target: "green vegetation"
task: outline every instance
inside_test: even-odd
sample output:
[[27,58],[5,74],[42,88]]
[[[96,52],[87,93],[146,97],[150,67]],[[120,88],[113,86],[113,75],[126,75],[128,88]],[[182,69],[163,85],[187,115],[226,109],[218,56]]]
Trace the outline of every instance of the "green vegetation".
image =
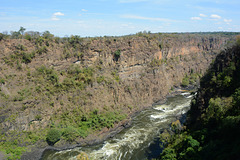
[[10,55],[9,57],[5,57],[4,59],[5,63],[9,64],[9,65],[13,66],[13,65],[17,60],[17,63],[21,62],[26,64],[31,63],[32,60],[35,56],[35,52],[27,53],[25,50],[25,46],[21,45],[19,46],[17,46],[15,51],[14,54]]
[[[196,140],[191,137],[193,136],[190,136],[184,133],[178,135],[176,135],[167,141],[171,143],[167,148],[165,148],[161,154],[161,159],[164,160],[170,160],[168,159],[175,160],[179,159],[194,160],[199,159],[199,155],[197,154],[199,150],[200,143]],[[177,139],[176,141],[174,140]]]
[[47,132],[46,139],[46,141],[50,144],[48,145],[53,145],[58,141],[60,140],[61,134],[61,132],[57,129],[53,128],[51,129]]
[[149,65],[152,67],[156,67],[160,66],[163,62],[162,60],[156,59],[154,58],[150,63]]
[[97,82],[100,83],[105,82],[106,81],[104,76],[100,76],[98,77],[97,78]]
[[70,122],[77,122],[73,127],[75,127],[78,131],[80,136],[84,138],[88,132],[89,129],[94,130],[100,130],[100,129],[105,127],[110,128],[114,126],[114,124],[126,118],[126,115],[119,112],[107,112],[99,113],[99,111],[97,110],[92,111],[91,113],[87,115],[80,112],[77,110],[82,110],[79,108],[75,108],[71,113],[67,111],[62,114],[60,119],[63,120],[60,125],[61,126],[68,126],[72,123]]
[[1,84],[5,84],[5,79],[4,79],[0,77],[0,82]]
[[62,134],[64,138],[65,139],[70,142],[72,142],[77,139],[77,137],[81,136],[77,129],[71,126],[68,126],[68,127],[64,129],[63,134]]
[[118,82],[120,81],[120,78],[116,70],[111,73],[115,80]]
[[191,159],[198,160],[202,159],[206,160],[215,159],[239,159],[240,145],[240,137],[239,139],[240,129],[239,127],[240,123],[240,66],[239,59],[240,61],[240,45],[235,45],[220,54],[212,65],[207,74],[202,77],[201,82],[201,87],[196,98],[192,100],[191,108],[188,114],[187,129],[182,131],[178,130],[179,131],[174,130],[175,134],[167,134],[165,133],[160,136],[165,147],[159,158],[162,159]]
[[[21,155],[25,152],[27,151],[27,149],[26,145],[28,145],[35,144],[38,140],[43,139],[44,139],[44,135],[42,131],[40,130],[36,130],[35,132],[27,131],[19,132],[21,131],[14,131],[8,132],[8,136],[4,135],[5,134],[0,135],[0,140],[1,138],[0,145],[0,150],[7,155],[7,159],[11,160],[20,159]],[[18,138],[13,138],[16,137]]]
[[189,79],[187,75],[186,74],[182,81],[181,85],[184,87],[187,87],[189,84]]
[[4,34],[0,33],[0,41],[4,39]]
[[0,147],[1,151],[2,151],[8,155],[7,159],[11,160],[16,159],[20,159],[22,154],[22,153],[26,151],[26,148],[24,147],[19,147],[18,143],[15,141],[13,142],[0,142]]
[[119,49],[116,51],[115,51],[113,55],[114,55],[114,60],[117,61],[119,60],[117,59],[119,59],[121,54],[121,50]]
[[188,75],[186,74],[182,81],[181,86],[186,87],[191,84],[191,85],[195,84],[197,80],[201,77],[201,74],[195,73],[194,72],[192,69],[190,75]]

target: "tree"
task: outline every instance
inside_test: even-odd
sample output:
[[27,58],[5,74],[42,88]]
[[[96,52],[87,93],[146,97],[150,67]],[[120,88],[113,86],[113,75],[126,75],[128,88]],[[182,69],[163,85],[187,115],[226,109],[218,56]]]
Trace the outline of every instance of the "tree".
[[4,34],[0,33],[0,42],[3,38],[4,40]]
[[46,32],[43,32],[42,36],[46,39],[51,39],[55,36],[48,31],[44,31]]
[[119,60],[117,59],[119,59],[121,54],[121,50],[119,48],[118,50],[114,52],[114,60],[117,61]]
[[18,32],[20,33],[23,38],[24,31],[27,29],[21,26]]
[[20,32],[13,31],[9,32],[11,33],[11,38],[14,39],[18,39],[20,36]]
[[46,137],[46,141],[47,141],[49,145],[53,145],[58,141],[59,141],[61,137],[61,133],[58,129],[54,128],[53,128],[49,130]]

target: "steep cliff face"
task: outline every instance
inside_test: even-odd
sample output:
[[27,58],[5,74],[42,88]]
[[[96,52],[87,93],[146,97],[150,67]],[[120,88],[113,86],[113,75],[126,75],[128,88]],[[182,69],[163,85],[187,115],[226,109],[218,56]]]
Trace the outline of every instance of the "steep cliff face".
[[[171,37],[166,36],[152,37],[153,38],[145,37],[137,37],[118,39],[111,41],[104,42],[97,40],[93,41],[90,47],[89,53],[90,57],[85,57],[86,65],[91,65],[91,63],[95,63],[102,62],[102,68],[99,74],[108,76],[109,72],[115,70],[121,80],[119,85],[115,85],[111,92],[114,92],[111,97],[115,99],[110,101],[115,103],[109,105],[132,105],[136,107],[149,105],[167,95],[173,86],[179,86],[184,76],[192,71],[203,74],[208,66],[219,51],[219,50],[223,49],[229,39],[222,37],[218,37],[206,36],[200,37],[193,35],[176,35]],[[117,61],[114,57],[114,54],[117,50],[121,50],[121,54]],[[108,92],[107,90],[103,93],[103,97]],[[96,102],[101,101],[100,95]],[[99,85],[94,86],[99,88]]]
[[[169,94],[172,88],[180,86],[182,79],[187,75],[194,73],[203,74],[217,54],[221,50],[226,46],[227,42],[233,38],[233,36],[222,35],[182,34],[148,34],[141,36],[137,36],[90,38],[86,38],[72,37],[68,39],[49,39],[39,38],[33,41],[23,40],[13,40],[9,39],[0,41],[0,69],[1,91],[0,102],[1,108],[0,115],[1,131],[5,133],[14,133],[14,135],[22,135],[22,130],[29,135],[39,131],[36,140],[26,143],[26,145],[34,143],[39,140],[43,139],[50,127],[62,128],[71,125],[77,128],[83,129],[86,124],[88,134],[100,130],[105,127],[110,128],[132,114],[157,101]],[[101,116],[105,116],[104,120],[109,119],[110,126],[102,122]],[[99,120],[96,122],[90,119],[95,116],[100,116]],[[110,112],[115,116],[108,116]]]

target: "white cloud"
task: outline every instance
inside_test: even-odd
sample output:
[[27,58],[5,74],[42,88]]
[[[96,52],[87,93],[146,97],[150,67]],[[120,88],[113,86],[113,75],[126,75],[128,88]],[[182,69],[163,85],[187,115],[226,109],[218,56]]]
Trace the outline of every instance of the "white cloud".
[[80,10],[83,12],[87,12],[89,10],[84,9]]
[[224,19],[224,23],[225,22],[228,24],[230,24],[231,21],[232,23],[232,19]]
[[61,19],[56,16],[64,16],[64,14],[60,12],[56,12],[54,13],[53,14],[51,20],[56,21],[60,20]]
[[222,30],[223,28],[222,27],[218,27],[218,29]]
[[203,14],[199,14],[200,17],[207,17],[207,15]]
[[157,21],[164,21],[165,22],[174,21],[174,20],[162,18],[149,17],[145,17],[134,15],[121,15],[121,18],[134,19],[142,20]]
[[191,20],[202,20],[202,18],[198,17],[191,17]]
[[60,12],[57,12],[52,15],[54,16],[64,16],[64,14]]
[[221,16],[214,14],[213,13],[210,17],[214,19],[221,19]]

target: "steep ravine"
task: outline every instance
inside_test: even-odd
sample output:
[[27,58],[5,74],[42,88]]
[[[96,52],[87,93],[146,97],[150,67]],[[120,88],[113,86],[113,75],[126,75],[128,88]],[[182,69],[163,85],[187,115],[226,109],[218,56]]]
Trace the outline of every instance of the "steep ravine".
[[[207,34],[149,34],[142,36],[107,37],[97,38],[82,38],[70,37],[68,41],[64,39],[60,42],[55,39],[43,39],[41,43],[35,41],[6,39],[0,42],[0,65],[1,91],[0,102],[1,106],[0,119],[1,133],[8,133],[12,136],[31,134],[38,136],[34,142],[25,142],[23,137],[23,142],[22,146],[29,146],[35,144],[43,148],[47,145],[44,137],[51,126],[55,126],[59,127],[63,124],[76,123],[81,123],[74,121],[70,121],[68,117],[89,115],[96,110],[100,115],[106,112],[113,111],[126,116],[115,121],[113,128],[122,125],[127,118],[146,107],[151,105],[155,102],[166,97],[174,87],[179,87],[184,77],[192,73],[203,74],[216,56],[227,44],[227,42],[235,37],[229,35]],[[108,133],[111,129],[104,127],[95,129],[93,135],[86,137],[87,140],[99,139],[98,133]],[[62,139],[57,144],[56,142],[55,147],[62,147],[66,145],[66,141]],[[85,141],[80,137],[70,143],[70,145]],[[26,55],[34,53],[30,60]],[[72,75],[76,75],[76,79],[70,79]],[[41,135],[36,135],[36,130]],[[5,140],[10,138],[3,138]]]

